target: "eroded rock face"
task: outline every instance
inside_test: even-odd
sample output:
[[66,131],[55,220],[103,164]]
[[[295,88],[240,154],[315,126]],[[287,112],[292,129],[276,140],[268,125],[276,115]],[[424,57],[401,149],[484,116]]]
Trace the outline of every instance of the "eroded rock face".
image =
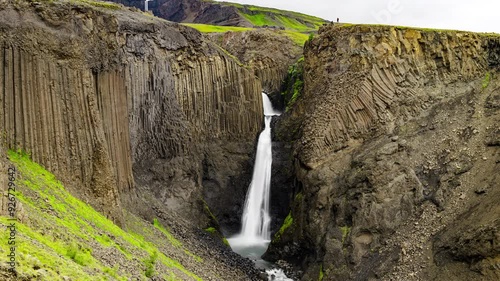
[[[80,186],[73,191],[119,223],[122,203],[145,216],[152,216],[151,206],[157,204],[189,217],[195,224],[208,221],[203,214],[203,175],[202,162],[208,146],[218,143],[242,143],[242,152],[226,155],[230,162],[247,161],[253,152],[245,148],[251,146],[261,128],[262,118],[261,85],[256,77],[203,38],[196,30],[158,19],[123,8],[118,9],[94,8],[88,5],[62,2],[50,3],[19,2],[5,6],[0,12],[0,86],[2,90],[0,115],[9,148],[20,148],[31,153],[33,159],[67,182],[66,186]],[[144,191],[152,192],[151,200],[145,205],[137,204]]]
[[[409,29],[374,28],[366,26],[358,26],[351,28],[324,28],[320,31],[321,35],[309,44],[305,53],[305,72],[309,74],[305,78],[305,97],[303,106],[310,115],[304,129],[303,157],[301,161],[306,165],[313,168],[319,164],[316,158],[325,151],[333,152],[347,146],[349,141],[369,137],[377,134],[391,134],[396,126],[419,114],[435,101],[453,95],[453,89],[447,85],[456,82],[465,81],[484,76],[488,68],[487,53],[484,48],[485,40],[477,34],[469,33],[425,32]],[[320,126],[324,130],[317,130]]]
[[487,194],[494,196],[500,189],[498,175],[500,152],[497,144],[500,113],[497,101],[499,96],[495,55],[498,38],[463,32],[424,31],[386,27],[355,26],[349,27],[326,26],[305,48],[305,92],[294,108],[278,123],[277,136],[294,143],[295,170],[298,188],[292,206],[293,223],[279,238],[275,238],[267,255],[270,259],[288,259],[305,270],[302,280],[316,280],[322,271],[323,280],[451,280],[498,279],[498,248],[499,210]]
[[248,66],[255,74],[261,80],[263,89],[266,93],[273,94],[281,94],[280,92],[283,81],[287,74],[289,66],[296,62],[302,54],[302,46],[300,46],[287,36],[276,31],[265,29],[258,29],[242,32],[228,32],[217,34],[210,34],[209,37],[216,43],[236,57],[244,64]]

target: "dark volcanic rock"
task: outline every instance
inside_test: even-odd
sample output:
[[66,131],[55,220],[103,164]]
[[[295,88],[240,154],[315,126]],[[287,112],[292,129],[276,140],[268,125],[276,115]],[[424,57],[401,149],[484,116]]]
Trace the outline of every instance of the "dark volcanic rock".
[[358,26],[340,27],[331,25],[321,29],[318,36],[306,43],[304,66],[304,92],[290,111],[277,124],[276,135],[293,143],[294,169],[299,188],[292,204],[291,216],[294,221],[279,237],[275,237],[266,255],[273,259],[286,259],[305,270],[302,280],[316,280],[321,274],[325,280],[498,280],[498,247],[500,209],[493,199],[486,199],[486,193],[497,199],[500,152],[496,143],[500,113],[496,104],[499,96],[497,70],[492,67],[497,49],[494,37],[464,32],[437,32],[389,27]]
[[[238,143],[242,145],[234,158],[228,150],[229,162],[239,165],[246,162],[253,152],[247,149],[252,146],[262,124],[261,85],[256,77],[206,39],[196,30],[139,13],[135,13],[124,7],[115,9],[93,8],[89,5],[60,2],[52,4],[34,3],[21,1],[0,11],[1,88],[4,92],[0,114],[6,134],[6,142],[9,148],[29,151],[34,159],[67,183],[78,182],[79,188],[72,190],[115,221],[121,222],[121,204],[148,217],[149,205],[136,206],[137,197],[150,196],[165,208],[183,215],[204,228],[210,219],[205,213],[203,203],[203,153],[216,143]],[[245,168],[218,175],[223,178],[246,173]],[[141,192],[136,191],[137,184],[141,186]]]
[[240,143],[218,143],[209,146],[205,153],[203,164],[203,193],[205,200],[211,211],[218,220],[222,231],[225,236],[229,236],[239,232],[241,225],[241,219],[247,190],[251,181],[252,175],[255,147],[253,143],[248,143],[244,144]]
[[242,32],[229,32],[209,35],[212,41],[216,43],[236,57],[244,64],[246,64],[255,74],[261,80],[263,91],[271,95],[271,97],[281,94],[280,90],[289,68],[289,66],[296,62],[302,54],[302,47],[296,43],[289,37],[273,30],[265,29],[258,29]]

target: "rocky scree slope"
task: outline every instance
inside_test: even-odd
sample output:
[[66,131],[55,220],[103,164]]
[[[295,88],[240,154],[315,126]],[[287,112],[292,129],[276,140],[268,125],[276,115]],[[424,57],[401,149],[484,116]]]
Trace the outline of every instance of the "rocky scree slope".
[[[16,275],[9,272],[11,265],[7,263],[7,254],[11,254],[11,245],[3,242],[0,246],[0,280],[7,280],[154,280],[219,280],[223,278],[233,280],[251,280],[249,276],[257,276],[251,261],[242,259],[237,254],[230,252],[222,242],[203,230],[193,229],[192,225],[173,213],[158,212],[153,221],[146,221],[123,209],[124,225],[120,228],[114,224],[87,204],[72,196],[55,176],[31,160],[27,154],[10,150],[7,154],[0,146],[0,166],[5,172],[9,168],[14,170],[7,180],[7,173],[0,175],[3,194],[7,194],[7,181],[16,183],[16,192],[8,198],[16,198],[15,225],[16,229],[15,240]],[[10,215],[12,203],[5,195],[0,198],[0,223],[4,229],[12,224]]]
[[118,224],[124,225],[123,208],[127,209],[150,221],[160,213],[176,213],[197,227],[219,227],[216,217],[233,219],[235,209],[243,204],[246,186],[243,182],[249,182],[255,139],[262,126],[261,83],[256,77],[195,30],[116,5],[99,2],[78,2],[58,1],[44,2],[19,1],[0,4],[0,104],[0,126],[7,148],[27,151],[35,161],[57,176],[71,192],[90,204]]
[[500,211],[497,199],[500,194],[500,149],[500,83],[498,79],[500,60],[500,38],[496,35],[454,31],[424,30],[383,26],[329,26],[320,29],[319,36],[306,43],[304,55],[304,91],[291,110],[285,114],[277,124],[276,139],[293,143],[293,165],[296,178],[290,214],[274,239],[266,255],[268,259],[286,259],[305,271],[301,280],[457,280],[497,280],[500,276],[500,250],[499,245]]

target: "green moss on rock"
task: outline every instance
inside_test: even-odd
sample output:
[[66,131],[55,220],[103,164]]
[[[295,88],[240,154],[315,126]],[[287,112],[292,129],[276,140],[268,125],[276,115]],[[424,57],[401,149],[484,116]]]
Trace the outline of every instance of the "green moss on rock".
[[207,227],[209,228],[204,229],[205,231],[212,234],[217,232],[217,230],[213,227]]
[[285,80],[284,85],[285,90],[282,94],[284,98],[286,105],[286,111],[288,112],[294,105],[301,96],[304,90],[304,86],[303,69],[304,59],[302,56],[297,62],[289,67],[288,74]]
[[482,88],[483,90],[487,88],[488,87],[491,80],[491,73],[489,72],[488,71],[482,81]]
[[320,266],[318,278],[318,281],[322,281],[324,277],[323,267],[322,263]]
[[286,230],[292,226],[293,222],[293,218],[291,212],[289,212],[278,232],[276,233],[274,237],[273,242],[279,241],[281,238],[281,237]]
[[350,232],[351,228],[352,227],[346,226],[342,226],[344,227],[340,227],[340,229],[342,233],[342,244],[344,244],[345,240],[346,242],[346,239]]

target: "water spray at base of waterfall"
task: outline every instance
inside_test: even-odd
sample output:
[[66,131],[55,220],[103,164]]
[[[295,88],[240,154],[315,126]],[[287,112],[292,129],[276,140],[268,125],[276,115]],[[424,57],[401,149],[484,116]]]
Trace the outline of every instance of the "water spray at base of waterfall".
[[266,270],[270,280],[279,281],[292,281],[292,279],[287,278],[283,271],[279,269],[272,268],[272,264],[262,259],[261,257],[267,249],[270,242],[270,225],[271,219],[269,211],[272,157],[271,124],[272,116],[280,115],[280,113],[274,110],[268,96],[262,92],[265,127],[259,136],[252,180],[247,193],[242,219],[242,229],[240,233],[232,237],[227,239],[233,251],[254,261],[257,267]]
[[284,270],[278,269],[269,269],[271,270],[266,270],[266,272],[268,275],[268,281],[293,281],[293,279],[288,278],[283,271]]

